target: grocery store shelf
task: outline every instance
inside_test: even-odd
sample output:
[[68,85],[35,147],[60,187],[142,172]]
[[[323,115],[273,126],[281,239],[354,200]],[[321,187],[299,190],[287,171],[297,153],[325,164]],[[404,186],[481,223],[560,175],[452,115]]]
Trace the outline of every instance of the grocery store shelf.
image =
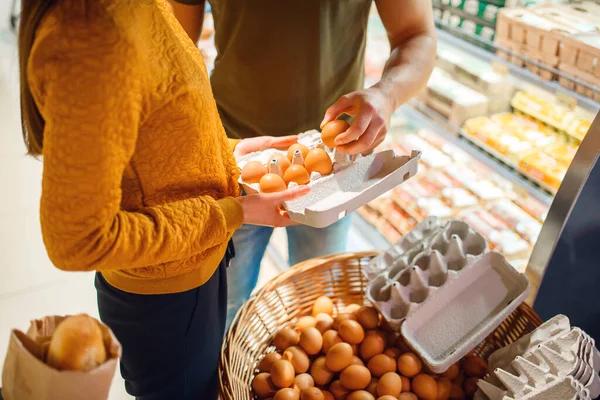
[[545,185],[520,171],[514,164],[488,147],[473,141],[465,135],[461,128],[451,123],[445,118],[430,108],[415,100],[413,100],[401,109],[409,119],[416,121],[421,125],[433,131],[450,142],[456,145],[468,153],[478,161],[487,166],[504,178],[523,188],[532,196],[546,205],[550,205],[553,198],[553,192]]
[[[361,238],[363,243],[358,248],[365,249],[369,248],[371,249],[386,250],[391,246],[385,237],[372,225],[357,213],[354,213],[352,223],[351,234],[355,230],[357,234],[356,236]],[[358,251],[349,242],[348,251]]]
[[[485,45],[494,48],[498,47],[495,44],[479,37],[467,34],[451,26],[437,21],[444,29],[437,28],[438,39],[486,61],[490,63],[498,63],[506,67],[512,76],[553,93],[561,93],[577,100],[577,104],[584,109],[595,114],[600,110],[600,104],[592,99],[581,95],[562,86],[556,81],[548,81],[524,68],[518,66],[497,56],[496,54],[481,48],[461,38],[462,37],[478,41]],[[571,80],[583,85],[592,87],[575,77],[569,76],[560,71],[554,69],[518,54],[513,54],[509,49],[503,50],[512,55],[544,69],[549,70],[556,74],[566,76]]]

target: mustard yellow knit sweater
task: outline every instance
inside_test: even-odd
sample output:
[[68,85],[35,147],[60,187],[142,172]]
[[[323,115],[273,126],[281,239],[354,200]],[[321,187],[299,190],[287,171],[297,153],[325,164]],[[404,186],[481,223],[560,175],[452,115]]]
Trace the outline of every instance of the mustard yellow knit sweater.
[[28,79],[36,102],[45,121],[43,148],[43,174],[41,206],[41,223],[44,241],[50,258],[59,269],[74,271],[100,270],[108,282],[124,291],[142,294],[156,294],[180,292],[199,286],[210,278],[223,256],[229,239],[244,219],[241,205],[233,198],[239,195],[238,172],[232,152],[235,143],[228,140],[221,124],[202,57],[175,19],[164,0],[113,0],[69,1],[60,2],[44,19],[38,30],[28,65]]

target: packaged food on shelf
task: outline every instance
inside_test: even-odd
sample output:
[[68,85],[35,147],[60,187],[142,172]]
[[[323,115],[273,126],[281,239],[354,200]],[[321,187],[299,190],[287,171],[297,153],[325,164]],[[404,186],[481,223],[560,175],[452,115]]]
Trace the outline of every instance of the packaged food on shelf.
[[436,67],[433,72],[428,82],[426,90],[420,96],[422,102],[445,117],[451,122],[460,126],[468,119],[474,117],[488,114],[488,105],[489,101],[488,97],[456,81],[446,72]]
[[[309,131],[298,136],[298,143],[291,147],[285,152],[278,149],[269,149],[243,156],[236,161],[243,173],[247,164],[254,163],[253,168],[268,165],[270,171],[263,170],[258,174],[263,176],[259,179],[244,179],[242,174],[240,181],[247,193],[255,193],[259,191],[273,190],[278,191],[286,188],[285,175],[279,163],[288,164],[294,162],[288,171],[295,166],[308,170],[311,191],[305,196],[282,204],[292,220],[309,226],[318,227],[328,226],[380,195],[397,186],[416,174],[421,153],[413,151],[410,155],[396,156],[392,150],[385,151],[364,156],[351,157],[335,150],[322,146],[321,135],[318,131]],[[292,147],[297,148],[298,152],[293,152]],[[292,179],[290,185],[296,181]]]
[[544,98],[530,92],[520,91],[515,94],[510,104],[516,109],[530,116],[555,128],[566,132],[568,126],[572,121],[574,117],[573,112],[567,107],[558,103],[554,96],[548,96]]
[[476,141],[496,151],[502,155],[507,157],[514,162],[518,162],[524,152],[532,149],[533,145],[515,132],[504,128],[503,126],[487,117],[477,117],[466,121],[464,128],[464,132]]
[[494,182],[479,175],[467,166],[454,165],[447,168],[446,171],[451,177],[460,182],[468,189],[483,201],[489,201],[499,199],[505,197],[505,192],[497,186]]
[[542,223],[531,216],[512,201],[507,199],[503,199],[492,203],[488,206],[488,211],[494,216],[499,219],[512,230],[518,233],[532,245],[536,242],[542,227]]
[[495,113],[508,111],[510,107],[509,102],[514,90],[512,84],[508,81],[507,76],[497,72],[489,62],[485,62],[480,59],[458,49],[440,42],[438,43],[437,66],[449,73],[459,82],[489,97],[489,113]]
[[455,212],[438,197],[439,192],[438,188],[425,181],[421,180],[418,182],[410,182],[413,184],[405,188],[396,188],[391,193],[391,197],[406,211],[417,220],[421,220],[431,216],[438,216],[442,218],[450,218]]
[[557,191],[568,169],[568,166],[558,161],[552,156],[543,152],[536,152],[523,157],[519,163],[519,168],[526,174],[544,185],[548,186],[552,191]]
[[500,252],[505,255],[508,259],[517,259],[522,257],[528,253],[530,245],[516,233],[511,230],[508,226],[489,212],[484,209],[480,209],[463,214],[461,218],[478,232],[484,236],[490,245],[491,248]]
[[421,160],[426,166],[433,168],[443,168],[451,164],[452,164],[452,159],[434,146],[429,143],[417,134],[411,133],[401,136],[399,146],[405,149],[414,146],[422,151]]
[[473,17],[468,14],[450,9],[446,9],[442,11],[441,22],[459,30],[470,36],[478,36],[485,40],[492,42],[495,36],[495,31],[491,24]]
[[398,204],[388,197],[381,205],[379,209],[382,216],[398,231],[403,234],[408,232],[414,228],[417,224],[417,221],[413,218],[402,208]]
[[440,4],[464,11],[467,14],[475,17],[481,20],[488,22],[493,26],[496,22],[499,6],[485,1],[471,0],[442,0]]

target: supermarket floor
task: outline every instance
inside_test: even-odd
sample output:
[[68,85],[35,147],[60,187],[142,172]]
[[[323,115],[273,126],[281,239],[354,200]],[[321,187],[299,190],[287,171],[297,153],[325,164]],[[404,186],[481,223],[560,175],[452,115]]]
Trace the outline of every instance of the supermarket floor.
[[[60,271],[52,266],[46,254],[41,237],[38,212],[41,184],[42,163],[24,155],[25,150],[21,136],[18,97],[18,62],[15,35],[10,31],[8,21],[11,0],[0,0],[0,189],[0,289],[0,368],[4,361],[9,339],[10,330],[14,328],[27,329],[29,320],[48,315],[59,314],[86,313],[97,316],[97,308],[92,273],[69,273]],[[259,281],[260,285],[275,275],[287,261],[285,256],[287,247],[285,231],[278,231],[273,237],[269,251],[263,262]],[[117,372],[109,399],[114,400],[132,399],[124,391],[120,376]],[[349,247],[355,251],[367,248],[357,232],[353,232]]]

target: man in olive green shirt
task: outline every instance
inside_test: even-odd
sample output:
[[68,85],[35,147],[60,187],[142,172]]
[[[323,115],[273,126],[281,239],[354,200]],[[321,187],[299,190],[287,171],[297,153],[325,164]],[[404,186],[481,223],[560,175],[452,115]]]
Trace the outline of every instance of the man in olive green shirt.
[[[368,18],[373,0],[209,0],[215,24],[215,44],[218,53],[211,79],[212,88],[226,132],[231,137],[284,136],[318,128],[344,114],[354,118],[351,127],[337,138],[338,148],[350,154],[363,153],[373,149],[385,139],[392,113],[425,86],[435,62],[436,42],[431,0],[374,0],[392,48],[380,81],[371,87],[364,89],[364,59]],[[237,310],[249,296],[257,281],[260,264],[273,228],[245,226],[236,232],[233,239],[237,255],[229,268],[228,325]],[[287,227],[291,265],[309,258],[345,250],[350,221],[346,218],[322,230],[301,226]],[[205,0],[173,0],[172,4],[175,15],[194,42],[198,41],[204,20]],[[251,140],[244,145],[263,147]]]

